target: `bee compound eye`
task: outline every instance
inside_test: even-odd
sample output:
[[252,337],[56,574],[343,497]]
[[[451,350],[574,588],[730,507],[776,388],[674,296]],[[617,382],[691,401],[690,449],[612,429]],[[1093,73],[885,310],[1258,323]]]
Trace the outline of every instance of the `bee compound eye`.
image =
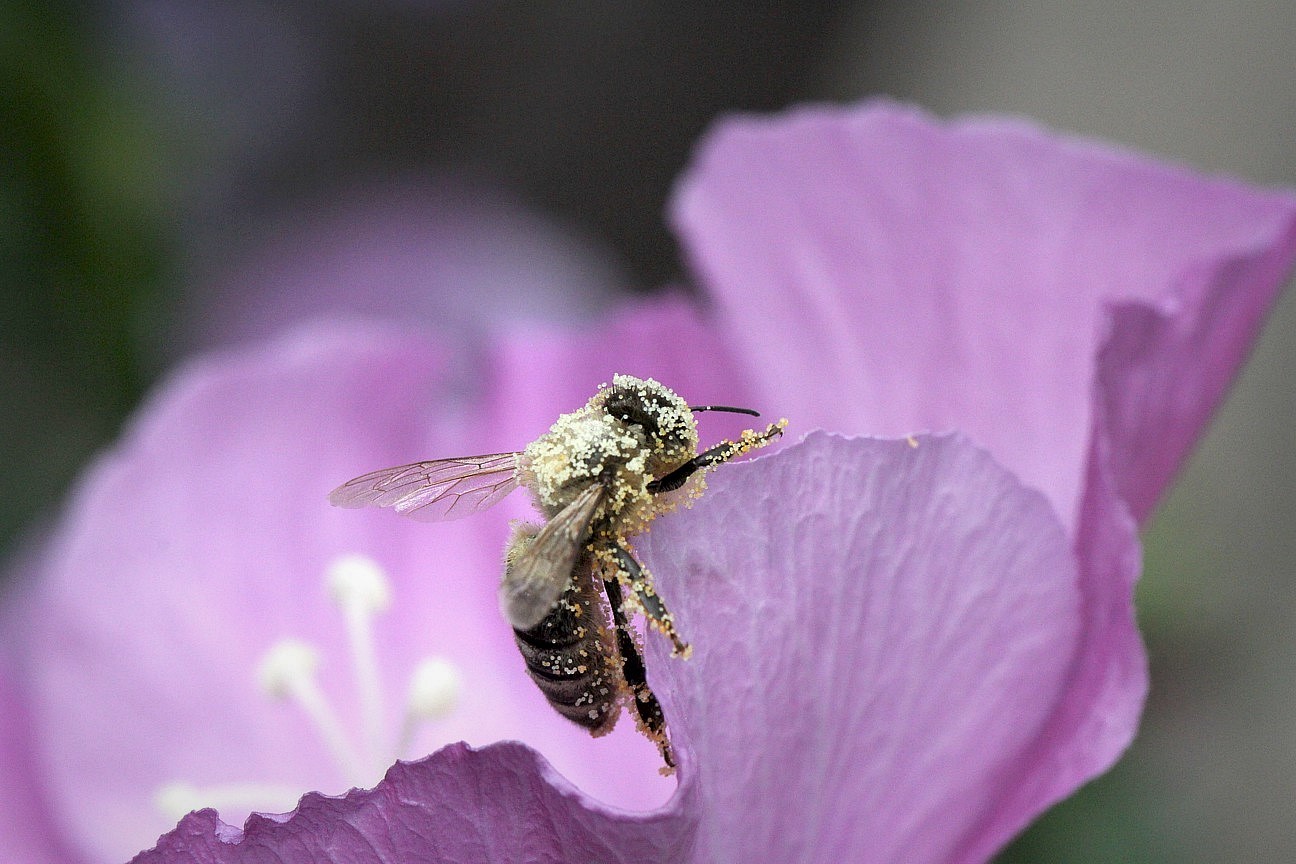
[[606,411],[610,416],[624,423],[639,426],[651,434],[658,434],[658,424],[655,418],[647,411],[645,406],[630,399],[612,399],[606,404]]

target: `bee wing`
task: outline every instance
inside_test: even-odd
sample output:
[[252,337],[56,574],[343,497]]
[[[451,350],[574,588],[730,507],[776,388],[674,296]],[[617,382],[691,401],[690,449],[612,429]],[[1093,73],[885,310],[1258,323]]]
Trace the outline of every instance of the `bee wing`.
[[329,501],[336,506],[355,508],[367,506],[389,507],[406,516],[423,521],[434,521],[454,519],[488,508],[503,498],[518,485],[516,470],[519,452],[433,460],[382,469],[354,478],[329,493]]
[[575,566],[588,536],[590,525],[606,491],[601,483],[593,483],[545,525],[522,551],[508,561],[500,591],[501,608],[510,625],[519,630],[530,630],[540,623],[556,604],[569,583]]

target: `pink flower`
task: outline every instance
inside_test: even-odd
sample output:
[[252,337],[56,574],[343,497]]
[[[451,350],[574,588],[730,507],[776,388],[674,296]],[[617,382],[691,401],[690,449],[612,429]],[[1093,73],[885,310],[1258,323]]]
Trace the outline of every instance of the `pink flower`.
[[[228,826],[210,809],[191,814],[138,861],[984,861],[1036,814],[1112,763],[1134,734],[1147,680],[1129,603],[1140,557],[1136,534],[1237,370],[1296,254],[1296,200],[997,120],[939,123],[906,108],[877,104],[721,124],[681,184],[673,217],[712,305],[706,315],[673,298],[621,311],[581,334],[532,326],[485,337],[483,367],[466,376],[420,332],[330,323],[195,363],[162,388],[120,445],[85,480],[6,633],[21,652],[0,682],[6,719],[0,761],[10,772],[0,803],[21,822],[10,860],[109,860],[145,843],[152,793],[175,778],[209,786],[275,778],[333,794],[355,780],[367,785],[401,722],[398,689],[427,653],[447,659],[459,680],[429,691],[459,705],[423,728],[416,752],[463,739],[415,762],[396,764],[372,790],[305,797],[294,813]],[[646,660],[682,760],[677,791],[654,775],[655,749],[629,731],[592,742],[554,717],[527,680],[493,600],[506,518],[526,512],[521,499],[451,526],[416,525],[384,512],[330,511],[322,496],[347,476],[401,460],[519,448],[617,371],[657,377],[693,401],[750,404],[814,432],[774,454],[718,469],[697,506],[662,518],[638,545],[696,653],[683,662],[650,633]],[[318,686],[352,734],[334,760],[295,711],[266,704],[249,672],[281,635],[321,646]],[[347,640],[334,634],[350,610],[373,626],[379,709],[348,679]],[[332,605],[319,583],[330,570],[374,575],[354,554],[382,565],[388,584]],[[703,436],[730,430],[706,416]]]

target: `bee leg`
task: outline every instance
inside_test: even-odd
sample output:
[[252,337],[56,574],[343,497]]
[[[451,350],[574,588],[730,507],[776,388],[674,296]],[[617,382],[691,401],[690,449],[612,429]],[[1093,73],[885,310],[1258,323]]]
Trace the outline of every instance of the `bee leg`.
[[672,773],[676,765],[673,751],[666,732],[664,715],[659,702],[648,686],[646,680],[646,668],[623,609],[620,582],[614,579],[605,579],[603,583],[608,598],[616,633],[618,651],[622,662],[622,675],[630,691],[641,729],[658,747],[666,766],[662,773]]
[[633,589],[639,604],[649,622],[672,641],[674,655],[686,657],[691,653],[690,646],[681,640],[674,626],[673,616],[666,607],[661,597],[656,591],[651,578],[629,549],[619,541],[611,546],[611,557],[622,581]]
[[648,489],[653,494],[672,491],[679,488],[696,472],[722,463],[766,444],[782,435],[786,420],[778,423],[770,424],[764,432],[757,433],[752,430],[745,431],[738,441],[723,441],[691,459],[678,468],[661,477],[649,482]]

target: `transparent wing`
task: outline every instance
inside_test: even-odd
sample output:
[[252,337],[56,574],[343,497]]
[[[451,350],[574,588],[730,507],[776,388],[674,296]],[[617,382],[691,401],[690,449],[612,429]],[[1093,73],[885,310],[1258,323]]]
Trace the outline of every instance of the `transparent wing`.
[[510,625],[519,630],[529,630],[536,626],[554,607],[571,579],[572,573],[588,536],[591,523],[603,498],[605,487],[598,483],[593,483],[543,527],[521,552],[510,558],[500,590],[501,607]]
[[423,521],[434,521],[454,519],[489,508],[517,487],[516,469],[519,453],[501,453],[476,456],[434,460],[382,469],[354,478],[331,492],[328,498],[333,505],[354,508],[368,506],[389,507],[406,516]]

